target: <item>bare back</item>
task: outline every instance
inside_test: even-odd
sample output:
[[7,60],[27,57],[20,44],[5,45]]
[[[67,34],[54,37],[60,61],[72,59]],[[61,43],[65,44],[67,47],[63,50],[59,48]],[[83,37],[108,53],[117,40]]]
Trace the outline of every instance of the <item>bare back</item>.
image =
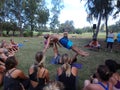
[[63,36],[59,34],[52,34],[51,36],[50,34],[51,39],[56,40],[60,40]]

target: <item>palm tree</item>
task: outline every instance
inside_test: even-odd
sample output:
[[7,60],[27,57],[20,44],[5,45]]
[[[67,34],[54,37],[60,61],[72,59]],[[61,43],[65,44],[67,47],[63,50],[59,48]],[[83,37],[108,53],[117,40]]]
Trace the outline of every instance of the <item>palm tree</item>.
[[106,22],[106,28],[107,26],[108,19],[109,17],[109,13],[110,15],[113,9],[112,2],[112,0],[87,0],[86,5],[85,3],[87,14],[88,12],[88,17],[87,17],[89,21],[93,21],[93,19],[99,20],[98,21],[98,22],[97,26],[96,31],[93,36],[93,38],[97,38],[98,35],[101,22],[101,21],[103,18]]
[[104,21],[105,19],[106,32],[106,39],[108,35],[108,21],[109,17],[112,13],[114,9],[114,4],[113,0],[104,0],[107,2],[105,2],[103,16],[102,15],[103,19]]
[[114,12],[114,17],[115,19],[120,12],[120,0],[115,1],[117,2],[115,6],[117,9],[115,13]]

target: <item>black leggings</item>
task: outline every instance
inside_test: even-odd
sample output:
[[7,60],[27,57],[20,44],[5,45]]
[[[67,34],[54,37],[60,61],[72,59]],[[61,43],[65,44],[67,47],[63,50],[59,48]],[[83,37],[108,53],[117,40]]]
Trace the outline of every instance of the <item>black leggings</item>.
[[107,48],[111,47],[110,48],[111,50],[113,47],[113,42],[107,42]]

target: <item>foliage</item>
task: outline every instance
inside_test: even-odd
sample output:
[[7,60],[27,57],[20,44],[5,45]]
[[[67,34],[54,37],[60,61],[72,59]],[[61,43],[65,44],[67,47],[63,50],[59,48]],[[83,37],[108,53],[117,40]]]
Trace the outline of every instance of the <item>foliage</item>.
[[3,34],[5,35],[6,33],[6,36],[11,36],[9,35],[10,31],[14,32],[12,34],[12,36],[15,36],[15,31],[17,31],[19,29],[16,24],[17,23],[11,22],[4,22],[2,26],[2,29],[6,31],[7,32]]
[[46,25],[47,20],[48,22],[49,16],[49,10],[47,9],[45,10],[41,10],[39,11],[38,9],[38,22],[41,24],[45,24]]
[[42,34],[42,32],[38,32],[37,35],[37,36],[41,36]]
[[2,26],[3,28],[3,23],[16,23],[14,24],[18,26],[15,26],[18,28],[14,29],[14,31],[19,30],[20,32],[20,36],[22,36],[24,29],[24,27],[28,26],[28,28],[30,27],[29,31],[30,30],[33,31],[37,28],[41,27],[43,24],[45,28],[45,26],[47,21],[48,21],[49,17],[49,10],[46,6],[46,4],[45,0],[2,0],[0,4],[0,32],[1,34],[3,29]]
[[[48,31],[57,32],[55,33],[63,32],[63,29],[66,28],[68,29],[69,33],[75,33],[76,31],[74,27],[74,23],[71,19],[71,21],[67,20],[63,23],[60,24],[59,20],[59,16],[61,12],[61,11],[64,7],[64,3],[63,0],[50,0],[51,2],[50,6],[49,4],[48,6],[45,0],[1,0],[0,5],[0,35],[2,35],[4,30],[6,30],[6,35],[9,36],[9,32],[11,31],[13,32],[12,35],[15,36],[15,34],[18,30],[21,37],[25,29],[27,29],[33,31],[37,31],[42,32],[44,29],[44,31]],[[103,20],[105,21],[105,25],[106,31],[107,32],[107,22],[109,18],[109,15],[112,15],[113,9],[115,12],[114,16],[118,17],[117,16],[120,11],[120,1],[118,0],[117,1],[113,0],[87,0],[86,6],[85,8],[88,14],[87,20],[91,22],[91,20],[97,19],[98,21],[96,32],[96,36],[99,31],[101,20]],[[87,32],[91,32],[92,30],[91,31],[88,27],[86,30],[79,30],[82,32],[86,31]],[[50,28],[46,25],[49,24],[50,26]],[[85,0],[81,0],[79,1],[83,1]],[[119,28],[115,29],[118,30],[118,29]],[[79,33],[79,31],[76,32]],[[32,37],[32,32],[31,35]],[[5,24],[6,22],[6,26]],[[105,34],[107,35],[107,33]],[[88,29],[90,30],[87,30]]]
[[23,36],[26,37],[34,36],[33,35],[33,31],[27,30],[23,32]]
[[74,23],[71,19],[70,21],[68,20],[66,21],[64,21],[66,22],[59,25],[59,30],[60,32],[64,32],[64,30],[65,30],[70,33],[74,33],[75,32]]
[[106,36],[108,34],[107,27],[108,27],[107,24],[109,16],[110,15],[111,15],[114,8],[113,2],[115,1],[111,0],[87,0],[86,7],[86,11],[88,14],[87,20],[89,21],[89,22],[94,20],[94,18],[98,20],[98,22],[95,34],[93,36],[94,38],[98,38],[97,37],[99,30],[101,22],[101,19],[104,19],[105,20],[106,30]]
[[115,18],[119,17],[120,9],[120,0],[117,0],[117,2],[115,6],[116,7],[115,12],[113,16]]
[[64,7],[63,0],[51,0],[52,7],[51,11],[52,15],[50,19],[50,28],[53,29],[53,30],[58,28],[59,24],[60,23],[58,19],[60,12]]
[[7,37],[6,32],[7,31],[3,31],[3,33],[2,31],[3,37]]
[[82,29],[84,33],[87,32],[93,32],[93,29],[90,27],[85,27]]
[[82,30],[80,29],[75,29],[75,33],[78,34],[82,34]]
[[113,31],[114,32],[118,33],[119,31],[120,33],[120,20],[118,20],[115,24],[108,26],[108,29]]

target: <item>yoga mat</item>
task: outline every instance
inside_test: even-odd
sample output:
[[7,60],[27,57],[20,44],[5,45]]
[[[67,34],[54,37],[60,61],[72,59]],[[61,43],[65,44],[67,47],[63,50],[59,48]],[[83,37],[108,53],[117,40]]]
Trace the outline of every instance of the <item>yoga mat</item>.
[[[71,64],[72,66],[77,68],[80,69],[82,68],[82,64],[78,63],[74,62],[76,63]],[[53,59],[49,62],[52,64],[59,64],[57,63],[56,63],[55,59]]]
[[72,66],[77,67],[75,68],[81,69],[82,68],[82,64],[78,63],[73,63]]

